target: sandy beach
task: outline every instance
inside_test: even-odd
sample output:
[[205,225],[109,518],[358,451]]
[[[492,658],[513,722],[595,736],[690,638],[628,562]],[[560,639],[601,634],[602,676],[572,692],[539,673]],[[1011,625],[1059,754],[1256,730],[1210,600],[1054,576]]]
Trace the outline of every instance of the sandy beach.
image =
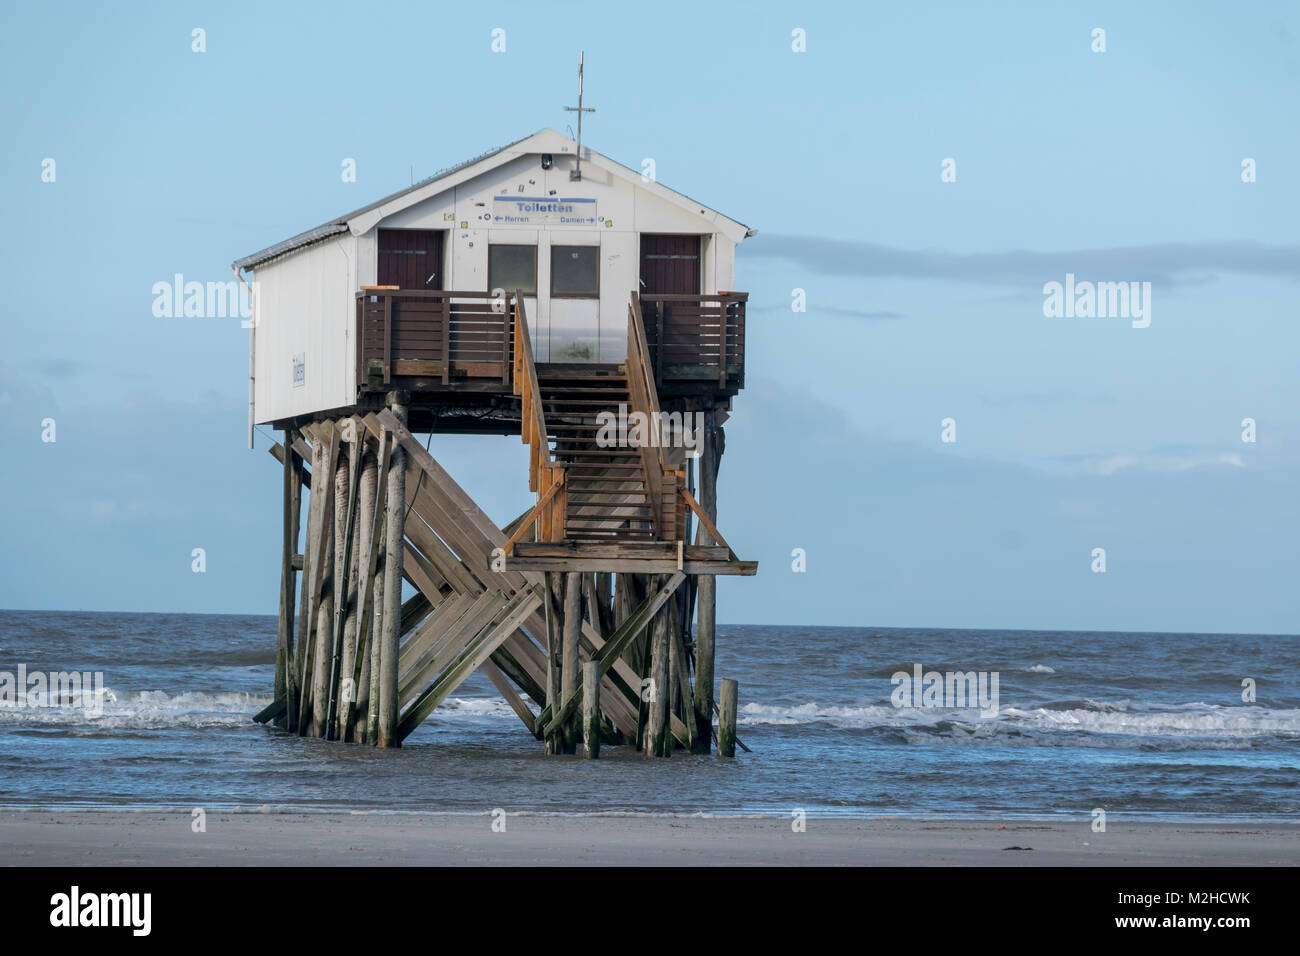
[[808,819],[805,832],[793,832],[789,818],[505,815],[505,832],[494,832],[492,815],[317,813],[240,811],[206,813],[206,832],[193,832],[191,810],[169,811],[0,811],[0,844],[4,864],[49,866],[216,865],[738,865],[1218,866],[1300,865],[1300,825],[1149,822],[1110,823],[1106,833],[1093,833],[1087,822],[1007,822],[1002,830],[994,820]]

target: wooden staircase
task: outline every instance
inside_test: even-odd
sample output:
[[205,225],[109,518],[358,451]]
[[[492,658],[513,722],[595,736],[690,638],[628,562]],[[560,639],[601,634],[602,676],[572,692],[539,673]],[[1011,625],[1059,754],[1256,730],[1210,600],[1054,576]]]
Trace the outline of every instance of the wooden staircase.
[[[751,575],[757,564],[738,560],[688,491],[681,447],[667,449],[659,428],[675,430],[669,445],[676,442],[680,421],[670,427],[661,414],[638,298],[634,293],[629,304],[627,362],[621,365],[537,365],[533,358],[521,293],[515,293],[513,389],[520,398],[520,436],[529,447],[529,488],[538,495],[536,506],[517,523],[501,552],[514,568],[545,571],[611,570],[644,573],[676,572]],[[687,543],[688,507],[708,529],[714,545],[698,546]]]
[[628,414],[630,401],[626,372],[621,368],[599,371],[589,368],[577,371],[546,369],[538,372],[541,398],[552,456],[564,468],[566,504],[563,538],[575,541],[657,540],[660,528],[650,498],[644,465],[638,449],[602,442],[602,412],[617,419]]

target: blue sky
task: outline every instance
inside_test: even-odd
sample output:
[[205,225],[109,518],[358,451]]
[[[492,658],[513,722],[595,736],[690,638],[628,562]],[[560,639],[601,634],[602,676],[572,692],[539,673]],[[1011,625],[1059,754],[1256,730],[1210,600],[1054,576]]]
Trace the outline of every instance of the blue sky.
[[[155,319],[150,287],[173,276],[226,281],[231,260],[544,126],[566,128],[578,49],[587,50],[588,143],[632,167],[653,156],[659,179],[760,230],[739,249],[736,286],[751,292],[747,386],[735,405],[721,477],[721,527],[738,551],[763,563],[758,580],[724,580],[719,613],[723,622],[1296,632],[1300,526],[1300,337],[1296,329],[1300,268],[1300,18],[1293,4],[1006,4],[991,12],[967,5],[759,4],[378,4],[226,4],[5,5],[0,42],[3,201],[13,221],[2,241],[17,285],[7,297],[0,367],[0,436],[8,453],[0,493],[9,506],[0,565],[0,607],[272,612],[278,595],[279,476],[261,435],[255,453],[244,449],[247,334],[234,319]],[[435,438],[434,454],[503,523],[528,505],[517,439]],[[1042,286],[1069,273],[1095,281],[1151,281],[1152,321],[1044,317]],[[190,572],[192,548],[207,550],[207,573]],[[1107,549],[1107,573],[1090,571],[1092,548]],[[957,443],[940,442],[940,421],[957,420]],[[343,158],[357,160],[358,182],[340,181]],[[1240,441],[1244,417],[1257,420],[1258,442]],[[491,31],[506,30],[506,53],[491,53]],[[807,52],[791,52],[792,29],[806,30]],[[807,573],[791,571],[792,549],[806,550]],[[207,53],[191,52],[193,28],[205,29]],[[56,419],[57,442],[40,441],[44,418]],[[792,289],[806,291],[808,311],[791,312]],[[1245,157],[1256,160],[1257,182],[1240,180]],[[45,157],[56,160],[56,182],[40,180]],[[1106,30],[1106,52],[1092,52],[1094,28]],[[946,158],[956,160],[956,182],[939,178]]]

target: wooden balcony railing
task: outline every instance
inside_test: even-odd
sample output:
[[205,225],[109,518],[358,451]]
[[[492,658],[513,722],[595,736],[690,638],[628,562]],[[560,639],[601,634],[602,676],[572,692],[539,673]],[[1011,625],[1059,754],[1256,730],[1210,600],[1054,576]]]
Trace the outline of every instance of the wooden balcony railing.
[[681,295],[653,294],[640,296],[641,311],[656,384],[662,388],[665,383],[704,381],[717,382],[720,388],[743,388],[746,293],[729,292],[710,295]]
[[395,375],[440,380],[446,386],[455,378],[493,379],[509,387],[512,372],[514,295],[502,297],[485,292],[403,290],[389,287],[363,287],[357,294],[357,383],[363,386],[376,376],[382,385],[389,385]]
[[[514,321],[516,291],[500,297],[487,292],[404,290],[390,287],[363,287],[356,295],[357,380],[359,387],[388,387],[396,377],[430,380],[446,385],[465,380],[494,381],[506,388],[511,387],[515,348]],[[721,293],[713,295],[652,295],[639,297],[633,292],[633,299],[639,301],[646,346],[646,362],[656,387],[709,383],[727,391],[743,387],[746,293]]]

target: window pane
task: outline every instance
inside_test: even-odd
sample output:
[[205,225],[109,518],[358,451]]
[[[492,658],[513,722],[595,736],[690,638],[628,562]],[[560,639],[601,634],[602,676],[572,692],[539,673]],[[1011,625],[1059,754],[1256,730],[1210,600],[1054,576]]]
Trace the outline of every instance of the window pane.
[[552,250],[551,290],[553,295],[597,296],[599,292],[598,276],[599,246],[554,246]]
[[501,289],[508,293],[520,290],[529,295],[536,295],[536,247],[523,245],[490,245],[489,250],[489,291]]

